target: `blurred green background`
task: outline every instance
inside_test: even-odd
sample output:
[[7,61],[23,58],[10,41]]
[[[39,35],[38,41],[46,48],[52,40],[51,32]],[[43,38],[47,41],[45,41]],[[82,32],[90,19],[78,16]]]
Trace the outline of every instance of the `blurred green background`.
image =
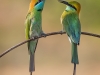
[[[57,36],[52,36],[40,39],[38,45],[35,58],[36,71],[32,74],[35,75],[72,75],[73,69],[73,64],[71,64],[71,53],[70,44],[68,39],[66,35],[55,35]],[[0,0],[0,54],[6,50],[7,49],[25,40],[25,32],[24,34],[25,27],[24,23],[25,21],[25,17],[27,13],[30,1],[31,0]],[[80,46],[78,47],[79,59],[80,63],[77,67],[77,75],[96,75],[100,74],[100,39],[88,36],[86,36],[82,35],[81,38]],[[29,68],[28,70],[29,64],[29,57],[26,44],[25,44],[21,46],[12,51],[0,59],[0,75],[29,75]],[[100,0],[75,0],[78,1],[81,5],[80,19],[81,21],[82,31],[90,32],[93,33],[100,34]],[[45,33],[62,30],[62,26],[60,22],[60,17],[65,8],[65,5],[61,4],[56,0],[46,0],[46,1],[43,13],[43,29]],[[67,0],[70,1],[72,0]]]

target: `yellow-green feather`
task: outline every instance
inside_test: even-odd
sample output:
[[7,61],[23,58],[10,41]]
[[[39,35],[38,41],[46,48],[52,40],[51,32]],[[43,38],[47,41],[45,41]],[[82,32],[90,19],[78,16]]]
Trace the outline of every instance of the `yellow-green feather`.
[[[37,11],[34,7],[28,14],[26,18],[25,24],[26,26],[25,32],[26,34],[26,39],[28,39],[32,38],[36,36],[40,36],[40,35],[42,32],[42,27],[41,25],[42,21],[41,23],[42,19],[41,17],[43,17],[41,15],[43,14],[41,12],[43,11]],[[32,74],[32,71],[35,71],[35,64],[34,57],[35,59],[34,55],[35,57],[36,46],[37,48],[38,39],[34,40],[36,41],[31,41],[27,43],[28,47],[28,49],[30,56],[30,65],[29,70]]]
[[80,41],[81,27],[78,14],[76,13],[78,12],[73,11],[69,11],[65,10],[62,15],[61,17],[64,31],[66,31],[67,34],[71,41],[72,47],[72,61],[70,62],[77,64],[79,63],[78,59],[77,46],[78,45]]
[[[28,14],[26,18],[26,23],[25,21],[26,25],[26,30],[25,31],[26,35],[26,39],[28,39],[32,38],[31,35],[35,36],[39,36],[42,32],[42,28],[41,23],[42,19],[41,16],[41,12],[38,11],[34,9],[29,13]],[[35,51],[35,47],[32,47],[36,45],[34,44],[38,42],[36,41],[32,41],[28,43],[28,47],[29,53],[32,53],[32,55]],[[34,33],[34,34],[33,35],[33,33]],[[32,44],[32,45],[31,46],[31,44]]]

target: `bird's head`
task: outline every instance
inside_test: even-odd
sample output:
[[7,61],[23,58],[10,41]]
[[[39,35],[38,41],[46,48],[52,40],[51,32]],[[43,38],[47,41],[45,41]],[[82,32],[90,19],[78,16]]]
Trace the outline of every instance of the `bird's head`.
[[42,11],[44,6],[45,0],[31,0],[29,10],[30,11],[34,8],[38,11]]
[[72,1],[68,2],[64,0],[57,0],[60,2],[66,5],[67,5],[66,10],[69,8],[76,10],[78,14],[80,11],[81,7],[80,3],[79,3],[76,1]]

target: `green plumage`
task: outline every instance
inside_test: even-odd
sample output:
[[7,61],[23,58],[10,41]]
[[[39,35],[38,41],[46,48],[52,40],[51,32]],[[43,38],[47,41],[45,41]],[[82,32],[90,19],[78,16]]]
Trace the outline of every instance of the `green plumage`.
[[78,56],[77,45],[79,45],[80,41],[81,30],[81,26],[79,18],[79,14],[81,7],[80,3],[79,3],[76,1],[72,1],[68,2],[64,0],[59,1],[64,4],[66,4],[66,8],[62,14],[61,17],[61,22],[63,25],[63,30],[67,33],[69,40],[70,41],[72,50],[70,51],[72,51],[71,55],[72,57],[71,61],[74,65],[73,75],[77,74],[76,73],[76,64],[79,64]]
[[[29,12],[26,18],[26,31],[25,29],[26,35],[27,40],[28,39],[36,37],[41,35],[42,31],[41,22],[42,20],[41,15],[41,11],[38,11],[34,9],[30,12]],[[39,40],[34,40],[36,41],[32,41],[28,42],[28,48],[30,56],[30,66],[29,70],[30,72],[35,71],[35,63],[34,58],[37,45],[38,41]]]
[[79,64],[78,55],[77,48],[77,44],[76,44],[72,42],[71,45],[72,43],[72,58],[71,62],[77,64]]
[[[25,29],[26,35],[27,40],[28,39],[38,36],[40,36],[42,32],[42,28],[41,23],[42,20],[41,15],[41,11],[38,11],[34,9],[33,8],[32,12],[28,13],[28,14],[26,18],[26,31]],[[28,42],[28,47],[29,53],[34,54],[35,50],[35,45],[36,47],[37,40],[33,41]]]
[[[41,1],[35,4],[35,6],[32,6],[34,7],[30,10],[32,11],[29,11],[27,16],[26,17],[25,25],[26,27],[25,32],[26,36],[26,40],[27,39],[38,37],[42,35],[43,33],[42,28],[42,24],[41,26],[42,22],[42,12],[44,4],[44,1],[46,0],[42,1]],[[32,71],[35,71],[35,64],[34,57],[35,59],[34,55],[35,57],[36,46],[37,48],[38,39],[36,39],[36,40],[28,42],[27,44],[29,53],[30,55],[30,65],[29,70],[32,74]]]
[[81,27],[78,15],[76,11],[74,10],[68,10],[70,11],[65,10],[63,14],[61,20],[62,18],[63,29],[67,34],[72,45],[72,61],[71,62],[75,64],[78,64],[79,63],[78,59],[77,46],[77,44],[78,46],[80,41]]

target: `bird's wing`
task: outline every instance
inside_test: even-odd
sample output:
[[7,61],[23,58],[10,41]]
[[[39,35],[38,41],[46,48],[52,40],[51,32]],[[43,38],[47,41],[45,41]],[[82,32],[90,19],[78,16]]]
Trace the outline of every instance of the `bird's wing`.
[[26,15],[25,26],[25,31],[26,39],[29,39],[30,37],[29,32],[30,34],[30,28],[31,22],[30,17],[30,13],[28,13],[27,17]]
[[68,14],[67,14],[63,20],[63,22],[64,28],[71,40],[72,41],[77,44],[79,44],[81,31],[81,27],[79,18],[77,13],[73,12]]

